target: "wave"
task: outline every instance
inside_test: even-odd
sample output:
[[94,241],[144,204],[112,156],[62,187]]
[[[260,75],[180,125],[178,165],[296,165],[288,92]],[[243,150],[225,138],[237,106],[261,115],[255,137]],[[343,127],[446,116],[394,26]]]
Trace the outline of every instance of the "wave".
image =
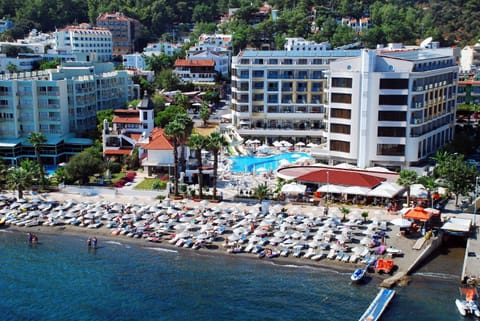
[[156,251],[160,252],[173,253],[178,253],[178,251],[177,250],[173,250],[161,248],[153,247],[144,247],[147,249]]
[[1,229],[0,232],[5,233],[13,233],[13,231],[9,230],[5,230]]
[[113,244],[121,246],[124,245],[120,242],[114,241],[106,241],[103,243]]
[[429,278],[440,279],[448,280],[453,279],[457,279],[461,278],[457,275],[445,273],[424,272],[423,272],[419,273],[416,273],[413,275],[420,276]]

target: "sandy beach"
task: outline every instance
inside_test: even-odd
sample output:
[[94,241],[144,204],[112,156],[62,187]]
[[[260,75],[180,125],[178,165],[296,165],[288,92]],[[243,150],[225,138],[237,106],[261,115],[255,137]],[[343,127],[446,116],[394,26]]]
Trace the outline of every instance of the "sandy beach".
[[[188,248],[171,244],[171,240],[177,232],[174,225],[172,229],[162,233],[156,242],[148,242],[145,236],[137,238],[124,235],[112,235],[113,229],[104,224],[97,228],[80,227],[68,224],[63,224],[54,226],[40,225],[27,227],[10,224],[5,228],[23,233],[33,232],[39,235],[46,233],[62,235],[74,235],[86,238],[96,236],[99,240],[99,244],[108,240],[114,240],[122,242],[132,242],[140,246],[159,247],[179,251],[197,251],[197,253],[203,253],[244,257],[258,260],[258,254],[244,252],[250,240],[240,245],[240,241],[230,241],[239,227],[240,220],[226,224],[226,229],[207,245],[196,250],[192,249],[190,244]],[[249,205],[242,203],[225,202],[215,203],[201,203],[190,200],[181,201],[170,201],[170,207],[175,208],[176,212],[190,221],[194,215],[187,216],[186,213],[204,213],[209,210],[214,210],[217,216],[222,213],[259,213],[259,204]],[[329,268],[344,271],[352,271],[357,267],[365,265],[360,258],[353,263],[323,257],[317,260],[303,257],[308,251],[306,246],[298,257],[293,256],[293,247],[287,256],[276,255],[272,258],[263,257],[263,260],[284,264],[306,265],[316,267]],[[407,238],[400,235],[398,227],[388,223],[383,240],[385,245],[400,251],[403,255],[395,258],[396,270],[406,270],[419,253],[412,251],[412,247],[416,240]],[[43,200],[53,200],[58,201],[60,205],[70,202],[81,204],[99,204],[122,205],[126,207],[133,206],[131,199],[119,197],[114,195],[106,195],[90,197],[77,194],[50,193],[42,195]],[[269,207],[272,212],[278,211],[280,207],[287,209],[285,217],[299,217],[318,218],[325,221],[323,207],[309,205],[273,204]],[[351,256],[353,247],[360,247],[359,240],[365,236],[367,228],[367,223],[362,223],[351,228],[352,240],[341,244],[343,250]],[[361,211],[369,210],[370,214],[368,218],[369,222],[387,222],[399,216],[395,214],[390,214],[378,209],[361,209]],[[158,200],[154,202],[151,198],[138,196],[135,200],[135,205],[141,206],[162,205]],[[319,227],[316,222],[311,224],[310,235],[303,240],[299,239],[297,243],[302,244],[310,243]],[[268,251],[274,251],[281,248],[280,244],[273,245],[267,243],[262,249]],[[231,249],[236,246],[243,249],[238,253],[229,253],[227,248]],[[341,216],[337,207],[330,207],[329,211],[337,216]],[[257,228],[264,224],[260,215],[254,222]],[[278,227],[274,227],[266,233],[271,237],[274,233],[279,231]],[[256,229],[245,234],[251,239],[255,237]],[[351,207],[351,212],[358,216],[360,209]],[[378,246],[369,249],[369,254],[374,254]],[[384,278],[389,275],[372,274],[374,277]],[[333,238],[330,244],[333,248],[338,242]],[[385,257],[387,253],[377,254],[376,258]],[[339,230],[343,225],[339,224],[335,230],[335,234]],[[317,249],[311,251],[318,254]],[[166,207],[165,200],[162,206]]]

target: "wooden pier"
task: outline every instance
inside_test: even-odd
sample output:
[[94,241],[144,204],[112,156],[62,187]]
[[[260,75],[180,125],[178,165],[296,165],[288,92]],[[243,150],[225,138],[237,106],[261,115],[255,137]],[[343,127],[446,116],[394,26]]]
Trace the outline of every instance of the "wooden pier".
[[364,313],[358,321],[378,321],[384,311],[392,299],[396,291],[382,288]]

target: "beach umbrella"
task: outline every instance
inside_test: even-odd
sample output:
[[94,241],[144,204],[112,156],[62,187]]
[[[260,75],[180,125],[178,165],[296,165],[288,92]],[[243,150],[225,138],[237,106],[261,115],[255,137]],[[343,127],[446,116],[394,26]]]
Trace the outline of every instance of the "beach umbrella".
[[241,236],[237,234],[232,234],[228,236],[228,240],[234,242],[240,240]]
[[295,146],[305,146],[305,143],[304,143],[300,141],[300,142],[295,143]]
[[319,144],[311,143],[311,142],[306,145],[306,146],[312,148],[313,147],[317,147],[318,145]]
[[368,237],[365,237],[360,240],[360,244],[364,245],[368,245],[372,243],[373,241],[372,239]]
[[398,227],[403,228],[410,227],[412,223],[412,222],[406,219],[402,218],[396,218],[389,222],[392,224],[396,226],[400,226]]

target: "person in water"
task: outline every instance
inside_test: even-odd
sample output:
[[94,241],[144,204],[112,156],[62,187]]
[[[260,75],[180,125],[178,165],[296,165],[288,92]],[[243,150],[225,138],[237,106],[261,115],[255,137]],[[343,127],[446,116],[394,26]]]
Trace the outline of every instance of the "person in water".
[[92,244],[92,240],[90,236],[87,240],[87,246],[90,248]]
[[32,243],[33,241],[33,235],[30,231],[28,234],[28,243]]
[[97,247],[97,242],[98,242],[96,237],[93,237],[92,242],[93,248],[96,249]]

